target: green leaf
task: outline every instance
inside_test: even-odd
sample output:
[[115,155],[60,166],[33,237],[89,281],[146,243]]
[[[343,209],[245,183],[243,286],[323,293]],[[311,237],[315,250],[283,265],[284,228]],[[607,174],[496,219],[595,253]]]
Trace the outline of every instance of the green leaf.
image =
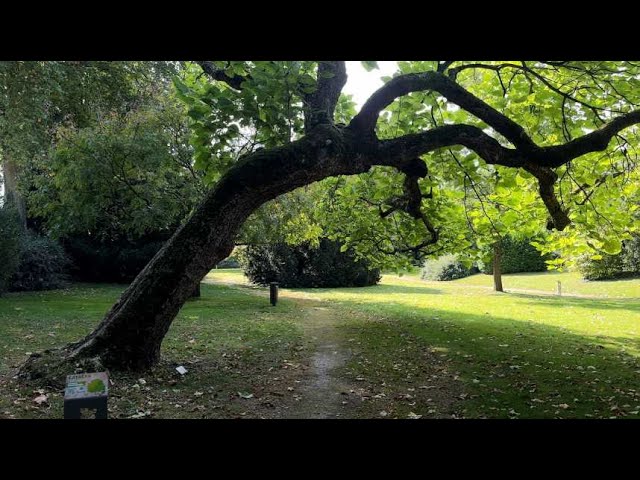
[[361,64],[366,71],[371,71],[375,69],[379,69],[378,65],[376,61],[361,61]]
[[622,245],[621,241],[617,238],[613,237],[612,238],[608,238],[603,242],[602,250],[608,254],[613,255],[620,253]]

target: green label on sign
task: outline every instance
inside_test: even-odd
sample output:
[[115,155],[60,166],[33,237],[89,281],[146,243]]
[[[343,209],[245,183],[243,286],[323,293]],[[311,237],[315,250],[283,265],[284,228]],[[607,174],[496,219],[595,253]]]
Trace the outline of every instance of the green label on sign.
[[92,373],[71,375],[67,376],[67,380],[65,392],[65,399],[76,399],[106,396],[108,395],[108,376],[106,372],[100,372],[96,373]]

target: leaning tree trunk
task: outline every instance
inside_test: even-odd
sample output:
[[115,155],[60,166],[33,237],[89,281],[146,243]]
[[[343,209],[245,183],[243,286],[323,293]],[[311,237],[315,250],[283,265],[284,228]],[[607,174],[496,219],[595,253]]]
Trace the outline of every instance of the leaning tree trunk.
[[21,368],[20,375],[24,378],[55,378],[58,383],[62,375],[78,364],[90,365],[90,368],[107,368],[119,370],[141,370],[152,366],[159,360],[161,343],[173,320],[186,300],[192,295],[196,286],[213,267],[232,252],[236,233],[250,214],[263,203],[296,188],[333,175],[361,173],[372,167],[363,155],[354,155],[344,135],[333,127],[318,127],[315,132],[285,147],[259,151],[246,157],[233,167],[206,197],[197,209],[140,273],[94,331],[81,341],[57,350],[32,355]]
[[502,245],[500,239],[494,243],[493,250],[493,270],[494,290],[498,292],[504,292],[502,282],[502,270],[501,266],[502,260]]

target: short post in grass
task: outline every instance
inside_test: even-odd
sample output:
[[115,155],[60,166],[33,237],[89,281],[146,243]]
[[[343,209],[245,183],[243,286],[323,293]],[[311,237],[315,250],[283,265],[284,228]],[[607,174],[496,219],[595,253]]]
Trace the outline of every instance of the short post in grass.
[[560,296],[562,295],[561,282],[562,281],[557,281],[557,295]]
[[106,419],[108,412],[107,408],[108,392],[108,376],[107,372],[98,372],[94,373],[77,374],[67,376],[64,400],[64,419],[79,419],[83,418],[83,410],[88,410],[95,411],[94,419]]
[[272,306],[276,306],[276,304],[278,300],[278,282],[271,282],[270,285],[270,302]]

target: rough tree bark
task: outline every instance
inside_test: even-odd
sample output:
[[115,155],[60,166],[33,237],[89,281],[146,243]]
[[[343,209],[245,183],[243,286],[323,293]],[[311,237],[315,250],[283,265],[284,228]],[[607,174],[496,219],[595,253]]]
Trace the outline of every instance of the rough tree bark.
[[502,245],[500,239],[494,243],[493,248],[493,272],[494,290],[498,292],[504,292],[502,282],[502,271],[501,267],[502,257]]
[[22,229],[26,230],[27,226],[26,203],[24,198],[20,192],[17,185],[17,169],[15,163],[8,158],[5,158],[3,162],[3,167],[4,195],[8,203],[10,203],[14,205],[18,213]]
[[[541,196],[557,229],[563,229],[569,222],[567,215],[559,206],[553,186],[557,178],[552,169],[586,153],[605,149],[613,136],[627,126],[640,122],[640,111],[635,111],[615,119],[600,129],[565,144],[552,147],[538,147],[526,134],[523,128],[464,89],[442,72],[402,75],[390,81],[373,94],[346,128],[333,125],[333,114],[339,94],[346,80],[344,62],[320,62],[318,70],[333,73],[319,78],[316,92],[305,98],[305,137],[285,146],[256,152],[243,158],[227,172],[194,213],[156,255],[121,296],[94,331],[81,341],[57,350],[32,355],[19,371],[22,378],[42,378],[54,382],[76,367],[140,370],[153,366],[159,359],[162,341],[176,315],[204,276],[232,251],[236,234],[247,217],[262,204],[296,188],[332,176],[364,173],[375,165],[393,166],[406,175],[405,190],[408,199],[415,197],[417,181],[427,175],[427,166],[420,156],[439,148],[460,144],[473,150],[489,164],[528,169],[539,180]],[[397,98],[418,90],[435,91],[482,120],[506,138],[514,147],[505,147],[478,127],[466,125],[448,125],[388,140],[379,140],[375,134],[375,126],[379,113]],[[241,89],[244,80],[218,70],[209,62],[198,62],[213,80],[227,82],[232,88]],[[410,214],[429,222],[419,210],[419,203],[409,201]]]

